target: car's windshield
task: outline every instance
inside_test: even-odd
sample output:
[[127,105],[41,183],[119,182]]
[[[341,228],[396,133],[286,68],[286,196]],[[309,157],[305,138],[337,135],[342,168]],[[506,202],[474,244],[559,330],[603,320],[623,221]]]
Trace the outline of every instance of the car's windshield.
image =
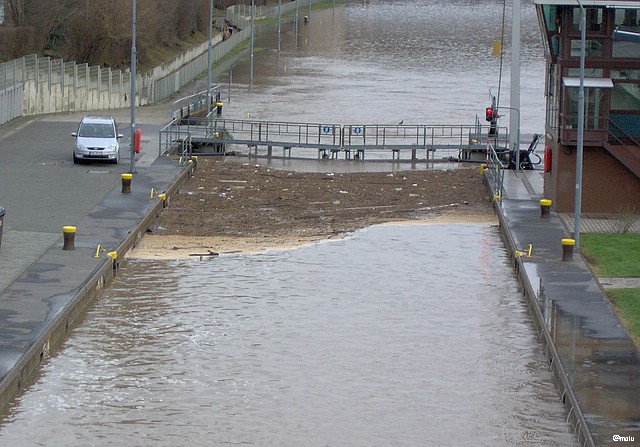
[[82,123],[78,132],[78,136],[82,137],[95,138],[114,138],[115,134],[113,125],[108,123]]

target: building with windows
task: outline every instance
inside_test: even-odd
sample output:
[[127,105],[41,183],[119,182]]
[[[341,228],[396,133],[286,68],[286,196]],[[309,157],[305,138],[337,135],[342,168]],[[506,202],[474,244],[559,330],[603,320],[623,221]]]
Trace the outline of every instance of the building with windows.
[[[585,116],[583,142],[582,212],[597,214],[640,213],[640,34],[640,0],[582,0],[586,21],[584,88]],[[546,105],[544,188],[546,197],[553,200],[558,212],[572,212],[575,206],[577,145],[578,137],[578,101],[580,81],[581,34],[580,23],[581,9],[577,0],[534,0],[543,36],[547,64],[545,93]]]

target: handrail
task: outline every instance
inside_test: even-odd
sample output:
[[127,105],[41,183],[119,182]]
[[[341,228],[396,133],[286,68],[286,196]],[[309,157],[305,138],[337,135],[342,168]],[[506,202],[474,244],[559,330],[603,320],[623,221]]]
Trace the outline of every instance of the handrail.
[[[622,133],[624,137],[628,138],[635,146],[640,147],[640,142],[638,142],[635,138],[631,136],[621,127],[610,118],[609,119],[609,124],[614,126],[618,131]],[[614,138],[617,142],[623,145],[625,144],[625,142],[611,132],[610,128],[608,133],[610,137]]]
[[487,145],[487,155],[486,168],[483,172],[488,180],[490,188],[493,193],[493,201],[499,203],[501,202],[503,195],[505,165],[501,162],[500,158],[493,145],[489,142]]
[[173,104],[173,118],[177,118],[179,114],[179,118],[187,118],[192,115],[205,113],[207,116],[211,111],[211,104],[206,105],[209,101],[216,100],[220,97],[221,86],[217,84],[215,85],[211,85],[209,91],[205,90],[176,100]]
[[497,128],[497,135],[490,135],[490,126],[452,124],[448,125],[410,125],[313,123],[208,118],[200,118],[192,120],[181,120],[179,116],[174,116],[174,120],[161,131],[161,154],[169,149],[172,143],[185,138],[187,132],[191,132],[194,141],[205,140],[214,144],[235,144],[246,145],[253,148],[279,146],[287,148],[314,148],[321,151],[344,152],[347,157],[352,151],[377,150],[411,150],[414,159],[416,150],[423,150],[430,154],[437,150],[444,151],[453,151],[459,158],[461,151],[483,151],[481,142],[489,140],[496,147],[503,151],[501,143],[508,134],[506,128]]

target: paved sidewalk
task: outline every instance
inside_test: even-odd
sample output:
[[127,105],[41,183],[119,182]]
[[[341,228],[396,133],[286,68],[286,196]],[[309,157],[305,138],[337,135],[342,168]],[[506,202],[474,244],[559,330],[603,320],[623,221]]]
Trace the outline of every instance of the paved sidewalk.
[[[561,240],[570,236],[570,231],[565,224],[566,218],[552,211],[550,218],[541,218],[539,201],[543,198],[542,176],[539,171],[507,172],[505,178],[505,190],[502,202],[496,208],[507,244],[512,253],[532,245],[532,256],[514,258],[514,264],[545,347],[550,358],[549,363],[556,376],[570,422],[579,436],[581,445],[623,445],[614,440],[616,436],[630,436],[640,441],[640,359],[637,348],[621,325],[601,286],[635,285],[637,280],[617,281],[594,278],[581,256],[574,254],[573,261],[563,262]],[[583,220],[586,228],[605,225],[587,218]],[[609,228],[615,223],[610,220],[607,224]]]
[[600,285],[605,288],[617,289],[622,288],[640,288],[640,278],[598,278]]

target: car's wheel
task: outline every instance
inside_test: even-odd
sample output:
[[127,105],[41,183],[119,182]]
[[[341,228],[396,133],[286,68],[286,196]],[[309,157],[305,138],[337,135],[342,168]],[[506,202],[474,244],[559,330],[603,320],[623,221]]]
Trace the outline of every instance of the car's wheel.
[[119,149],[116,153],[116,158],[112,160],[111,161],[112,164],[118,164],[120,160],[120,152]]
[[73,155],[73,160],[74,164],[79,164],[81,161],[81,159],[77,157],[76,158],[75,151]]

